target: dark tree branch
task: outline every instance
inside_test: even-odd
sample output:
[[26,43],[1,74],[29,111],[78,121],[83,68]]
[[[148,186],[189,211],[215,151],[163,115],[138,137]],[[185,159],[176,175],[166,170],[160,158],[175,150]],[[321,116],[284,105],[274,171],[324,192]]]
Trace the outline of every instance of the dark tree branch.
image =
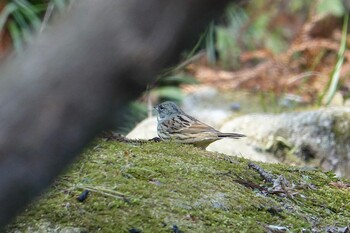
[[70,12],[37,38],[22,55],[8,61],[0,69],[1,78],[0,85],[0,225],[4,225],[35,196],[45,188],[97,133],[110,126],[112,113],[118,110],[120,117],[127,102],[138,96],[161,68],[177,59],[180,52],[198,37],[199,33],[214,15],[222,10],[227,1],[201,0],[182,0],[172,1],[150,0],[145,1],[129,0],[78,0]]

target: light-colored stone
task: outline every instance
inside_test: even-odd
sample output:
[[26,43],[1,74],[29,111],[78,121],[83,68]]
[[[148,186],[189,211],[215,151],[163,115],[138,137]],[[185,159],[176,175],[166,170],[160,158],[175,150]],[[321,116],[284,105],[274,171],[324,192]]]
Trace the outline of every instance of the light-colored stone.
[[142,121],[138,124],[136,126],[126,137],[132,139],[151,139],[158,136],[157,133],[157,118],[155,117],[149,117],[151,118],[146,118],[146,119]]
[[278,161],[273,155],[268,153],[264,153],[255,149],[252,145],[247,144],[247,140],[246,138],[238,139],[231,139],[227,138],[215,142],[209,145],[207,148],[208,151],[212,151],[234,156],[243,157],[248,159],[257,161],[273,163],[277,163]]

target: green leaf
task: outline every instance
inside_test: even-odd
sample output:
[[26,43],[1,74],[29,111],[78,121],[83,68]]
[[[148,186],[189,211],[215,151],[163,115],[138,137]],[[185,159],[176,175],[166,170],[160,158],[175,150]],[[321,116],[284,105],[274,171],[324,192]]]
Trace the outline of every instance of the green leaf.
[[338,85],[340,76],[341,69],[343,64],[345,51],[346,49],[346,42],[347,34],[348,22],[349,14],[346,14],[343,25],[342,34],[341,44],[338,53],[338,57],[337,62],[331,74],[330,80],[329,81],[327,85],[327,90],[322,94],[321,99],[322,100],[327,104],[325,105],[329,105],[333,98],[337,90]]
[[12,38],[14,47],[16,51],[17,52],[19,53],[23,51],[23,46],[21,34],[21,30],[18,27],[15,22],[11,20],[11,21],[8,22],[8,29],[10,33],[11,37]]
[[23,29],[23,28],[25,29],[29,29],[30,27],[21,13],[17,10],[18,11],[14,11],[12,14],[13,17],[17,24]]
[[41,25],[41,21],[37,14],[34,12],[37,10],[35,6],[29,3],[28,1],[24,0],[13,0],[19,7],[19,9],[28,20],[34,29],[37,30],[39,29]]
[[32,34],[30,30],[30,27],[24,18],[22,14],[18,11],[14,11],[12,14],[15,21],[21,31],[22,39],[23,40],[27,42],[32,38]]
[[5,25],[7,21],[9,16],[15,11],[19,8],[18,7],[16,4],[12,3],[8,3],[2,11],[0,15],[0,31],[2,31],[3,30]]

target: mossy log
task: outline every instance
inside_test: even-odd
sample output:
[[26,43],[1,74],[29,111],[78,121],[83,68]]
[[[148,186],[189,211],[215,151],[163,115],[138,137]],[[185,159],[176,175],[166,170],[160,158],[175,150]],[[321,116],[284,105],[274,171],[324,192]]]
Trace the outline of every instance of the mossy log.
[[[271,232],[275,230],[298,232],[325,231],[331,229],[342,229],[349,224],[350,210],[349,180],[337,178],[333,173],[310,168],[303,168],[284,165],[254,162],[241,158],[201,150],[192,146],[161,142],[137,143],[125,143],[113,141],[97,140],[55,183],[52,187],[22,213],[5,231],[10,232],[146,232]],[[85,191],[84,197],[79,196]]]

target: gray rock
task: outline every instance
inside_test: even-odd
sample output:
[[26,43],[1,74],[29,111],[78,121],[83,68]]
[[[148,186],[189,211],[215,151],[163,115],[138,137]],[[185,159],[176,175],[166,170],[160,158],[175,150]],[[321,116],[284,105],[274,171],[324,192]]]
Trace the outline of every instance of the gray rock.
[[[268,114],[264,114],[248,115],[237,118],[223,125],[220,131],[227,132],[238,132],[248,135],[246,142],[253,147],[258,148],[263,152],[272,152],[281,161],[285,160],[294,161],[294,164],[302,164],[306,165],[319,166],[327,170],[334,170],[338,176],[350,176],[350,107],[338,107],[311,111],[288,113],[278,115]],[[287,156],[294,156],[295,160],[291,159]]]
[[278,159],[273,156],[273,154],[266,152],[260,151],[262,150],[257,149],[252,145],[245,138],[239,139],[231,139],[227,138],[215,142],[211,144],[207,147],[207,150],[210,151],[222,153],[227,155],[231,155],[235,156],[242,157],[252,160],[257,161],[273,163],[277,163]]

